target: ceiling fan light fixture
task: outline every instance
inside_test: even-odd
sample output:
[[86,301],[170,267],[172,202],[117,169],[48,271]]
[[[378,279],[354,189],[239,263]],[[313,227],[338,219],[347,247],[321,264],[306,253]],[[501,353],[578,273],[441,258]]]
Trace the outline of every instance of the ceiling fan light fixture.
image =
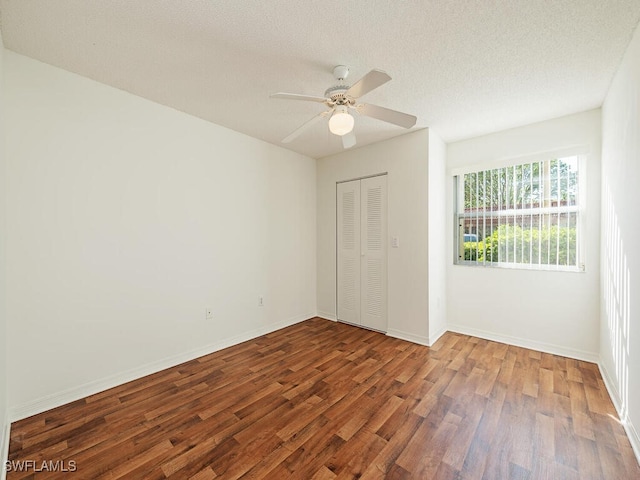
[[348,112],[346,106],[338,106],[335,110],[329,121],[329,130],[334,134],[340,136],[346,135],[352,131],[354,126],[354,118]]

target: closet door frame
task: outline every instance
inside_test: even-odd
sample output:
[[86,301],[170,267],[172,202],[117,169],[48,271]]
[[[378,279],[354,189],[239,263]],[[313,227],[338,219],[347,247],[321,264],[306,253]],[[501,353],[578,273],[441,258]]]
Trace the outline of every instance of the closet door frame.
[[[336,182],[336,320],[343,322],[386,333],[388,326],[388,288],[387,284],[388,240],[388,172]],[[341,211],[344,199],[339,195],[349,190],[357,191],[360,198],[354,210],[359,215],[359,219],[350,219],[359,226],[351,241],[358,241],[359,251],[352,252],[346,251],[348,259],[345,263],[342,240],[343,229]],[[345,302],[341,303],[341,291],[344,286],[341,267],[345,269],[345,264],[349,268],[357,267],[357,280],[350,280],[350,288],[357,289],[358,306],[353,305],[353,297],[347,302],[349,308],[345,308]],[[376,225],[369,222],[367,202],[373,201],[374,210],[380,208],[381,221],[378,241],[369,242],[368,233],[376,232]],[[376,201],[376,192],[372,197],[366,187],[377,184],[382,184],[382,196]],[[344,188],[339,186],[356,181],[350,187]],[[371,291],[380,296],[372,300]]]

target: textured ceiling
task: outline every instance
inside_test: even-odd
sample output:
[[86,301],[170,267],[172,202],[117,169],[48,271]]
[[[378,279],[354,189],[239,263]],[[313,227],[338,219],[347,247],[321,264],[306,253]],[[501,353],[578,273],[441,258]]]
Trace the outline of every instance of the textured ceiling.
[[[609,84],[640,17],[640,0],[562,0],[424,1],[334,0],[312,1],[288,0],[0,0],[1,27],[5,48],[275,144],[324,108],[322,104],[270,99],[269,94],[281,91],[320,96],[333,83],[332,68],[338,64],[349,65],[351,84],[374,67],[386,71],[394,79],[361,99],[418,116],[416,128],[431,127],[447,142],[559,116],[600,106]],[[316,158],[343,150],[339,138],[330,134],[324,124],[318,124],[286,147]],[[407,132],[402,128],[364,117],[357,117],[355,131],[360,146]]]

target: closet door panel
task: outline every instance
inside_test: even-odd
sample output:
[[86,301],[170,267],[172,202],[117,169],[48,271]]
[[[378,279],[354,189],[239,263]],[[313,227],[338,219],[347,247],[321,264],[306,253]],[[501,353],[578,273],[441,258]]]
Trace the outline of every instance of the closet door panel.
[[360,181],[337,183],[337,319],[342,321],[360,325],[361,311],[361,218]]
[[387,328],[387,176],[378,176],[361,180],[360,187],[361,221],[360,225],[361,235],[360,243],[361,259],[361,326],[386,332]]

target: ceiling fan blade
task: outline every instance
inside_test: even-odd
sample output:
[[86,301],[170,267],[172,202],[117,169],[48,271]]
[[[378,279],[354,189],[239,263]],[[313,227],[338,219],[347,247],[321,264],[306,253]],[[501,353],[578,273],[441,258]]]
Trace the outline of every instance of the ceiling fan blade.
[[368,116],[380,120],[406,128],[412,128],[416,123],[417,117],[408,114],[371,104],[361,104],[356,106],[356,110],[362,115]]
[[289,143],[296,138],[307,129],[314,125],[325,118],[330,115],[331,111],[325,111],[313,117],[298,128],[282,140],[282,143]]
[[295,94],[279,92],[279,93],[270,94],[270,98],[274,98],[294,100],[313,101],[313,102],[324,103],[326,102],[326,98],[322,97],[312,96],[300,94]]
[[341,137],[342,139],[343,146],[346,150],[356,145],[356,139],[355,135],[353,131],[349,132],[351,133],[346,134]]
[[387,73],[380,70],[376,70],[372,70],[359,80],[347,90],[346,94],[352,96],[350,97],[358,98],[391,80],[391,78]]

